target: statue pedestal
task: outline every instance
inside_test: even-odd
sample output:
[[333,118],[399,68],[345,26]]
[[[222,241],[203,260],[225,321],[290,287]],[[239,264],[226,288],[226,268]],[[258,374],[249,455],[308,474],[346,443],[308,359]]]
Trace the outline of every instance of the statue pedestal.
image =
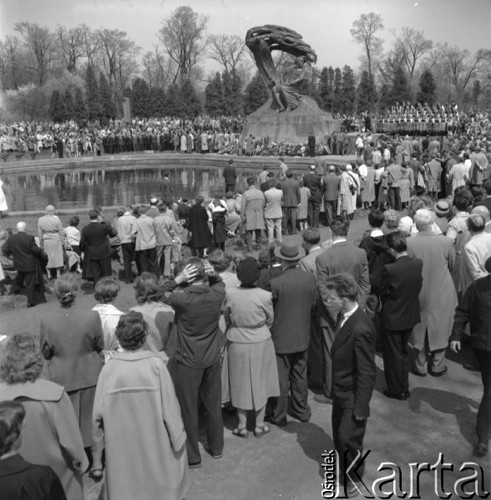
[[279,112],[271,109],[271,98],[261,108],[246,117],[242,134],[243,139],[251,135],[256,138],[267,138],[276,143],[284,141],[294,144],[306,144],[310,135],[314,135],[317,143],[325,143],[327,135],[340,130],[342,120],[334,120],[330,113],[323,112],[311,98],[303,97],[301,104],[293,111]]

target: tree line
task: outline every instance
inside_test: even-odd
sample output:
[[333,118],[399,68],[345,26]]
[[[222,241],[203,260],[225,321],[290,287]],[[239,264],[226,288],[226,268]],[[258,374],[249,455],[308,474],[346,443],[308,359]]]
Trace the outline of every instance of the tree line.
[[[162,115],[194,116],[205,112],[211,115],[249,114],[266,102],[268,93],[259,75],[255,72],[242,38],[235,35],[207,34],[208,17],[182,5],[162,21],[154,49],[145,53],[123,30],[93,29],[84,24],[70,29],[60,26],[53,30],[26,21],[15,24],[15,35],[9,35],[0,41],[0,79],[4,95],[4,108],[0,110],[0,119],[68,119],[105,121],[122,115],[122,99],[130,97],[134,116],[144,117]],[[491,51],[482,49],[474,53],[446,44],[435,44],[422,32],[406,26],[399,33],[391,32],[391,41],[384,37],[385,28],[381,15],[372,12],[361,16],[353,22],[351,33],[353,41],[362,47],[359,69],[350,66],[314,68],[312,80],[304,83],[303,91],[314,98],[324,110],[334,113],[349,114],[366,111],[382,111],[396,102],[455,102],[466,109],[473,106],[491,107]],[[208,59],[215,61],[222,70],[205,75],[204,65]],[[291,57],[284,54],[276,59],[277,67],[291,63]]]

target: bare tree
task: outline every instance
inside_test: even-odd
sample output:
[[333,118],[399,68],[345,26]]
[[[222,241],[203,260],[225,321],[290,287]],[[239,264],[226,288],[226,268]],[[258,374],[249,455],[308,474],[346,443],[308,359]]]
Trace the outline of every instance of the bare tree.
[[209,57],[217,62],[224,67],[225,71],[231,73],[238,70],[244,56],[246,47],[243,39],[236,35],[225,35],[210,35],[208,38],[208,51]]
[[459,103],[463,103],[466,90],[469,84],[480,72],[483,64],[486,60],[488,51],[482,49],[473,54],[466,50],[461,49],[455,46],[449,46],[447,43],[438,45],[432,56],[434,62],[433,66],[437,71],[441,72],[443,78],[449,81],[454,90],[455,97]]
[[16,89],[23,83],[22,74],[22,69],[24,57],[19,39],[17,37],[7,36],[4,42],[0,42],[0,53],[2,77],[2,87],[4,90],[9,89]]
[[353,22],[353,26],[350,32],[355,42],[363,46],[365,53],[366,62],[368,73],[370,78],[374,78],[374,70],[377,62],[382,53],[383,39],[376,35],[384,28],[382,17],[378,14],[371,12],[370,13],[361,15],[357,20]]
[[59,48],[66,68],[70,73],[75,73],[77,67],[77,63],[85,54],[85,44],[86,26],[80,26],[69,29],[64,28],[66,27],[59,26],[56,31],[59,44]]
[[197,65],[200,56],[205,49],[204,36],[208,19],[206,16],[197,13],[187,6],[181,6],[176,9],[169,18],[163,21],[163,25],[159,32],[159,35],[170,58],[176,63],[177,67],[174,82],[178,79],[184,80],[189,76],[193,68]]
[[47,28],[42,27],[35,23],[31,23],[24,21],[15,24],[15,29],[23,38],[25,46],[32,52],[34,59],[35,67],[33,68],[36,72],[37,81],[38,85],[42,85],[47,81],[49,69],[56,55],[56,39],[54,34]]
[[424,32],[408,27],[403,27],[400,35],[395,35],[395,50],[401,57],[405,67],[410,85],[412,85],[413,79],[418,62],[423,57],[430,52],[433,47],[433,42],[424,36]]
[[97,35],[100,48],[99,52],[102,59],[102,66],[103,66],[111,87],[118,97],[120,97],[124,88],[128,85],[131,79],[138,71],[138,65],[136,59],[139,52],[140,48],[136,46],[135,42],[129,39],[126,32],[119,30],[102,29],[97,31]]
[[147,81],[150,87],[155,87],[164,88],[168,86],[171,80],[170,76],[173,72],[173,66],[175,65],[171,59],[165,57],[160,48],[159,45],[155,45],[154,50],[146,52],[142,58],[143,74],[144,77]]
[[96,54],[100,48],[100,40],[96,33],[90,29],[91,28],[84,24],[80,26],[81,34],[83,40],[84,52],[84,56],[88,59],[88,64],[94,66],[94,58]]

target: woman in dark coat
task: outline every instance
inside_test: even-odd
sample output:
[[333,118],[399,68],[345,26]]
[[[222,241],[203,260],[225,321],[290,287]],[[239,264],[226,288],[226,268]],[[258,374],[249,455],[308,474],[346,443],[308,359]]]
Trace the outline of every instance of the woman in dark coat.
[[85,447],[91,447],[93,456],[93,478],[97,480],[102,477],[100,459],[93,445],[92,432],[92,415],[95,392],[98,377],[103,365],[102,352],[104,348],[104,340],[101,320],[99,315],[96,311],[73,308],[78,287],[76,282],[72,275],[64,275],[55,282],[54,289],[60,305],[59,309],[41,317],[41,326],[40,331],[42,352],[47,362],[46,377],[65,388],[72,403],[79,422],[80,429]]
[[212,235],[208,225],[208,214],[206,210],[203,206],[204,198],[201,196],[196,196],[195,205],[192,206],[189,211],[189,216],[188,229],[190,233],[190,240],[189,244],[193,252],[193,254],[204,258],[206,249],[212,246]]

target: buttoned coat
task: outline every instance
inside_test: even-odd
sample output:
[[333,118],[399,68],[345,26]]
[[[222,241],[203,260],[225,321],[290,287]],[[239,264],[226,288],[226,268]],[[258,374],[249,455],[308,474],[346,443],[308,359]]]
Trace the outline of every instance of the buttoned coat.
[[376,374],[375,354],[376,334],[373,324],[366,314],[359,307],[346,321],[336,334],[332,348],[332,374],[333,382],[332,386],[333,404],[345,409],[352,409],[355,415],[366,418],[370,415],[369,404],[375,384]]
[[95,222],[91,222],[82,229],[80,245],[81,249],[89,253],[90,260],[101,260],[110,258],[111,254],[111,250],[109,240],[110,237],[114,237],[117,233],[115,229],[111,226],[105,223]]
[[419,350],[425,349],[425,339],[427,331],[430,351],[445,349],[448,344],[448,339],[450,335],[455,308],[457,304],[457,293],[450,272],[455,262],[455,253],[452,242],[449,238],[435,234],[431,231],[422,231],[407,240],[408,256],[421,259],[423,263],[423,285],[419,297],[421,312],[421,322],[414,327],[412,334],[413,346]]

